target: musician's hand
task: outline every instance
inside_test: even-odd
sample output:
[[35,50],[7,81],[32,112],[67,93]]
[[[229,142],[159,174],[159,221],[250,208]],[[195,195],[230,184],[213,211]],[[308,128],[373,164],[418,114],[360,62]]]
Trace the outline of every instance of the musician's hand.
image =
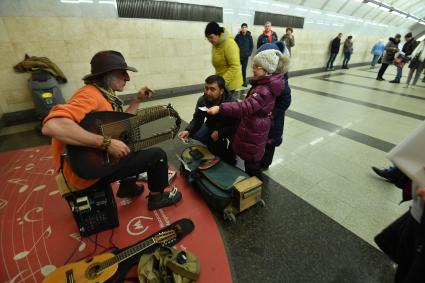
[[189,136],[189,131],[182,131],[177,134],[177,135],[179,138],[184,140],[188,138]]
[[219,136],[218,131],[213,131],[210,136],[213,141],[216,142],[219,138]]
[[111,142],[110,146],[108,147],[107,152],[111,155],[116,158],[122,158],[129,154],[130,153],[130,149],[129,148],[125,143],[120,140],[114,139],[112,139]]
[[215,115],[219,113],[219,108],[220,110],[219,106],[214,106],[210,107],[207,111],[207,113],[210,115]]
[[150,97],[153,93],[153,92],[149,87],[145,86],[144,87],[140,89],[138,93],[136,98],[140,101],[143,101],[146,97]]

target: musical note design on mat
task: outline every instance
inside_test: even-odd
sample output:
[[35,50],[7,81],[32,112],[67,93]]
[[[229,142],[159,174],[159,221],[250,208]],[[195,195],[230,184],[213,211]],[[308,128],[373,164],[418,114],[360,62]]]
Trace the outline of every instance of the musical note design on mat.
[[84,251],[86,247],[86,243],[85,242],[81,240],[81,236],[77,233],[74,233],[69,235],[71,237],[79,242],[80,242],[80,244],[78,248],[79,252],[80,252]]
[[7,204],[8,202],[8,201],[4,199],[0,199],[0,209],[4,208]]
[[[38,270],[33,273],[31,273],[29,269],[25,269],[22,271],[21,271],[8,282],[11,283],[15,283],[19,277],[19,282],[25,282],[28,278],[33,276],[38,272],[39,272],[45,277],[49,274],[56,269],[56,266],[52,265],[49,264],[42,267]],[[28,273],[30,274],[24,277],[24,273]]]
[[28,256],[38,243],[40,240],[44,238],[44,234],[48,233],[47,234],[46,238],[47,238],[51,235],[52,231],[50,225],[42,234],[37,240],[34,244],[29,250],[25,251],[23,251],[15,255],[13,259],[16,261],[17,261],[24,258]]
[[21,205],[17,210],[18,213],[25,204],[31,196],[33,192],[37,192],[42,190],[46,188],[48,186],[44,185],[40,185],[36,187],[31,191],[32,192],[28,194],[26,198],[22,203]]
[[33,169],[35,166],[35,164],[34,163],[30,163],[25,166],[25,171],[29,171]]
[[25,179],[13,178],[15,179],[11,179],[7,180],[7,182],[16,184],[21,185],[20,189],[17,191],[20,193],[25,192],[29,187],[26,183],[27,180]]
[[40,157],[40,159],[38,160],[42,161],[49,160],[53,159],[53,156],[43,156],[45,157]]
[[46,170],[43,174],[43,172],[33,172],[29,171],[28,174],[39,175],[53,176],[55,172],[55,169],[50,169]]
[[32,209],[25,213],[23,219],[20,217],[17,218],[17,221],[19,225],[21,225],[25,222],[31,222],[29,223],[40,221],[43,219],[32,219],[29,217],[30,213],[34,211],[38,213],[42,212],[43,211],[43,207],[36,207]]

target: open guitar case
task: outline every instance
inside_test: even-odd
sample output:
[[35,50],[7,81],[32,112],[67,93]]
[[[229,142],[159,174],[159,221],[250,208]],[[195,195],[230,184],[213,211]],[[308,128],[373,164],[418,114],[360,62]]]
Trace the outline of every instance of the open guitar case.
[[[171,247],[175,245],[183,239],[183,238],[194,230],[194,223],[189,219],[183,218],[165,227],[157,232],[152,234],[138,242],[132,245],[119,250],[113,252],[115,255],[138,244],[162,232],[170,229],[179,230],[176,238],[168,242],[166,246]],[[118,264],[118,271],[114,281],[113,282],[117,283],[121,283],[125,281],[132,281],[139,282],[138,278],[136,277],[127,278],[126,276],[129,271],[133,266],[138,264],[140,257],[144,254],[151,253],[161,244],[156,244],[140,252],[136,255],[129,258]]]

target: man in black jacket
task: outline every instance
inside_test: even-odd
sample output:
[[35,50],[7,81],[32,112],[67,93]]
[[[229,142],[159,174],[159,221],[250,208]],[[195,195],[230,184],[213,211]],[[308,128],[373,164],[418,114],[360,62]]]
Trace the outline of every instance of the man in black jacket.
[[178,133],[178,137],[184,140],[190,137],[191,138],[199,141],[206,145],[211,152],[226,161],[231,162],[233,161],[232,154],[229,153],[228,147],[227,138],[231,138],[235,130],[236,120],[231,118],[220,115],[208,115],[206,110],[213,106],[217,106],[224,102],[230,102],[235,100],[225,87],[225,81],[221,76],[215,75],[211,75],[205,79],[205,86],[204,95],[198,98],[193,118],[185,130]]
[[242,69],[243,79],[243,86],[245,87],[247,86],[246,75],[246,70],[248,62],[248,60],[252,52],[253,48],[253,40],[251,34],[247,29],[247,23],[242,23],[240,32],[236,35],[235,40],[239,47],[240,51],[240,60]]
[[342,33],[339,33],[338,36],[333,39],[331,43],[330,55],[329,59],[327,63],[327,71],[332,70],[334,70],[333,65],[334,62],[339,51],[341,44]]
[[[419,43],[419,42],[414,39],[411,32],[410,32],[405,35],[405,43],[403,46],[402,51],[404,54],[404,58],[401,59],[405,61],[403,63],[407,62],[409,60],[405,60],[411,55],[413,51]],[[400,80],[402,76],[402,70],[403,66],[397,65],[397,73],[395,79],[391,81],[388,82],[393,83],[400,83]]]

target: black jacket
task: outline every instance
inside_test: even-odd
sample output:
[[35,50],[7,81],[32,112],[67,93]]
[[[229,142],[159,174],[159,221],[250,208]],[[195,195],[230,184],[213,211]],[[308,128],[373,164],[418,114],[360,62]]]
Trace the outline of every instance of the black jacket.
[[[236,123],[236,119],[224,116],[220,114],[214,115],[208,115],[206,111],[199,110],[199,107],[203,107],[205,106],[209,108],[213,106],[213,103],[207,100],[204,95],[198,99],[193,117],[190,123],[186,128],[187,131],[189,131],[189,135],[191,136],[197,132],[201,128],[205,121],[206,126],[212,131],[217,130],[220,138],[231,137],[235,131]],[[222,96],[222,101],[219,103],[236,101],[232,95],[225,90]]]
[[257,49],[262,45],[266,43],[273,43],[277,41],[278,41],[278,39],[277,35],[273,30],[272,33],[272,42],[270,42],[268,41],[268,37],[263,33],[258,37],[257,44]]
[[339,37],[337,37],[333,39],[331,43],[331,53],[339,53],[340,48],[340,44],[341,40]]
[[236,35],[235,40],[239,47],[240,51],[240,58],[247,58],[250,56],[251,56],[253,48],[253,40],[250,32],[248,30],[244,36],[242,33],[243,32],[240,32]]
[[410,41],[405,43],[402,49],[402,52],[407,56],[411,55],[412,53],[419,43],[419,42],[413,38]]

